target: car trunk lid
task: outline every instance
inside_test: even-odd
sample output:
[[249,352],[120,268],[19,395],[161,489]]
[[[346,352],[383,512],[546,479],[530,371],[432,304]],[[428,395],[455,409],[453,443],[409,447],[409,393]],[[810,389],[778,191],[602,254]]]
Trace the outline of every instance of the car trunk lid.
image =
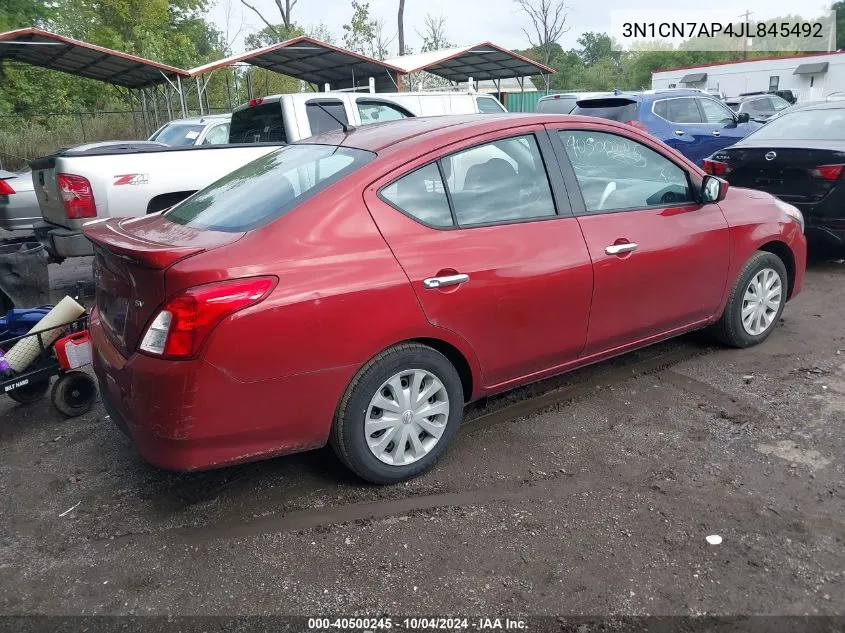
[[841,175],[835,179],[826,179],[816,171],[820,166],[845,164],[845,151],[831,147],[802,148],[798,147],[750,146],[736,146],[717,153],[713,158],[718,161],[727,162],[731,171],[725,175],[730,183],[737,186],[761,190],[776,196],[786,202],[804,204],[820,202],[841,182]]
[[97,309],[108,335],[126,356],[135,350],[147,324],[166,299],[165,276],[167,269],[177,262],[238,240],[244,233],[201,230],[172,222],[157,214],[140,218],[111,219],[89,223],[83,230],[86,237],[93,242],[95,255],[94,265]]

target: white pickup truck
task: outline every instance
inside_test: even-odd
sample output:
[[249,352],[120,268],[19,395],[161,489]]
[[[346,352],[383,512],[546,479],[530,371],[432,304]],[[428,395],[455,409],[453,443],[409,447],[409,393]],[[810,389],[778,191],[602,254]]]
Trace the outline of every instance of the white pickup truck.
[[92,220],[118,216],[141,216],[166,209],[239,167],[272,151],[281,145],[347,126],[358,126],[410,117],[478,113],[501,113],[506,111],[493,96],[474,93],[375,93],[325,92],[288,94],[256,99],[235,109],[232,115],[228,145],[168,147],[156,142],[96,143],[66,149],[32,162],[32,178],[44,223],[35,227],[35,235],[55,260],[93,254],[93,248],[81,231],[82,225]]

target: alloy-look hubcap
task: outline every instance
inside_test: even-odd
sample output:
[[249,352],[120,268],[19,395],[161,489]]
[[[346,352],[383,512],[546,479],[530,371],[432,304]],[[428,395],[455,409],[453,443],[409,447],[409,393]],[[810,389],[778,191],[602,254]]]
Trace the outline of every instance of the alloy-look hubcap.
[[430,452],[438,442],[445,430],[449,415],[449,400],[447,390],[441,381],[431,373],[422,369],[412,369],[397,373],[384,382],[372,398],[367,409],[364,429],[368,446],[375,457],[386,464],[402,466],[414,463]]
[[764,268],[753,277],[746,289],[743,299],[741,316],[743,327],[747,333],[753,336],[757,336],[765,332],[771,327],[778,312],[783,299],[781,277],[773,268]]

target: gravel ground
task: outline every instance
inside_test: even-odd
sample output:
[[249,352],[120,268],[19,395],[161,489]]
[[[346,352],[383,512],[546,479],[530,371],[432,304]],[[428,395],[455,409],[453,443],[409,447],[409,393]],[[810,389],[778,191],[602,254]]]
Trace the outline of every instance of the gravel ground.
[[[224,614],[446,614],[669,615],[720,614],[845,614],[845,443],[845,321],[842,316],[845,263],[831,261],[812,264],[802,296],[787,306],[781,326],[764,345],[743,351],[718,348],[700,335],[686,337],[468,407],[468,420],[445,459],[432,472],[407,484],[382,488],[365,485],[348,475],[328,450],[205,473],[175,475],[146,466],[98,406],[86,417],[64,421],[46,400],[25,408],[0,401],[0,614]],[[649,360],[680,353],[681,362],[638,372]],[[563,400],[532,413],[531,406],[555,389]],[[720,545],[707,544],[710,534],[722,537]]]

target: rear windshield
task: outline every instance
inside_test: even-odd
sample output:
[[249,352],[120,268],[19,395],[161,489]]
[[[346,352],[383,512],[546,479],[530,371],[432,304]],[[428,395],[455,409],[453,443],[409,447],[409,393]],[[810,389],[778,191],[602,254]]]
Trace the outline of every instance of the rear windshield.
[[280,102],[276,101],[250,107],[235,111],[232,115],[229,137],[229,143],[236,143],[287,142],[281,106]]
[[741,104],[738,102],[725,102],[725,106],[726,105],[732,110],[736,112],[738,112],[740,109]]
[[606,99],[591,99],[578,101],[576,106],[572,113],[574,115],[583,115],[597,117],[622,122],[627,122],[637,119],[638,103],[629,99],[608,98]]
[[748,137],[757,140],[845,140],[845,108],[838,109],[800,110],[788,112],[777,118],[772,120]]
[[536,112],[541,113],[548,113],[567,114],[571,113],[576,104],[577,97],[573,96],[569,97],[563,97],[548,99],[543,99],[537,102]]
[[292,209],[297,205],[372,160],[376,154],[362,150],[338,146],[297,144],[288,146],[262,157],[236,170],[172,208],[163,216],[175,223],[202,229],[229,232],[242,232],[261,227]]
[[152,137],[149,140],[165,144],[169,146],[191,146],[195,144],[198,138],[204,129],[204,125],[175,124],[171,124],[164,127]]

